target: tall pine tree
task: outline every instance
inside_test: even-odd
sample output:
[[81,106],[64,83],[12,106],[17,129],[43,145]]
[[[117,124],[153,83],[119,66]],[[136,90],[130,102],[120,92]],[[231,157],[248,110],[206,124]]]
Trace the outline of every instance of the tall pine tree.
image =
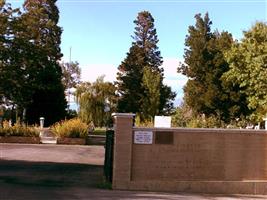
[[[134,34],[132,37],[134,40],[128,54],[126,58],[119,67],[119,71],[117,75],[117,84],[120,97],[118,104],[118,111],[123,112],[132,112],[137,113],[141,115],[145,112],[146,116],[158,114],[167,114],[173,108],[172,101],[175,97],[175,93],[173,93],[169,87],[163,84],[164,71],[161,66],[163,61],[157,46],[158,40],[156,30],[154,26],[154,20],[151,14],[147,10],[139,13],[138,14],[137,18],[134,22],[136,26]],[[148,77],[155,77],[153,76],[146,76],[144,79],[144,71],[145,67],[149,69],[148,71],[155,74],[159,73],[160,77],[159,84],[160,85],[159,90],[160,95],[159,99],[158,108],[154,109],[150,109],[142,110],[144,108],[143,104],[147,104],[149,98],[150,92],[148,91],[152,88],[147,88],[147,84],[143,84],[143,80],[147,80]],[[153,110],[153,113],[148,114],[147,111],[149,110]],[[155,113],[155,109],[157,112]]]
[[186,47],[184,55],[184,63],[178,68],[178,72],[180,72],[188,77],[189,79],[185,87],[184,86],[185,99],[186,103],[197,113],[209,113],[208,108],[206,105],[205,95],[207,91],[206,80],[206,74],[209,70],[209,65],[208,61],[213,60],[208,50],[208,43],[212,38],[212,34],[210,29],[210,25],[212,24],[207,13],[202,20],[200,13],[195,16],[196,20],[196,26],[190,26],[188,31],[189,35],[186,36],[186,40],[185,45]]
[[200,13],[195,16],[196,22],[195,26],[190,26],[188,31],[189,33],[186,37],[185,43],[186,47],[184,55],[184,64],[182,64],[178,67],[178,71],[190,78],[184,88],[185,99],[185,103],[192,109],[195,114],[204,114],[208,116],[214,115],[219,119],[228,122],[236,117],[240,117],[241,115],[245,115],[248,111],[244,96],[240,94],[238,86],[234,86],[223,82],[222,77],[223,73],[229,70],[229,66],[224,57],[223,53],[230,48],[233,42],[232,35],[226,32],[219,33],[218,31],[214,32],[211,32],[211,25],[212,23],[207,12],[206,15],[202,18]]
[[31,104],[28,105],[26,115],[29,123],[35,123],[39,121],[39,117],[45,117],[46,125],[49,125],[59,120],[64,118],[66,110],[66,103],[64,91],[64,88],[61,81],[62,77],[62,73],[59,61],[62,56],[60,50],[61,36],[62,30],[58,25],[59,15],[59,11],[56,5],[56,0],[26,0],[24,4],[24,8],[26,12],[22,15],[23,24],[29,26],[26,32],[28,35],[28,40],[35,46],[34,51],[35,56],[28,60],[28,64],[33,66],[31,67],[35,73],[36,87],[33,95]]
[[144,93],[144,89],[142,84],[143,74],[142,69],[143,71],[144,55],[142,49],[135,45],[133,45],[130,49],[125,60],[124,60],[118,68],[119,71],[117,75],[117,87],[120,95],[117,108],[118,112],[128,112],[137,113],[141,112],[140,107],[142,103],[143,93]]

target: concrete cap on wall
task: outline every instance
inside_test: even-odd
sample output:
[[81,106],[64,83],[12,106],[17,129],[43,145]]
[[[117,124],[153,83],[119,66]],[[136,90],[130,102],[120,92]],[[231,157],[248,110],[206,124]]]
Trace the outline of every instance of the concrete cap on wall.
[[133,113],[112,113],[112,117],[123,117],[128,118],[132,118],[136,115]]

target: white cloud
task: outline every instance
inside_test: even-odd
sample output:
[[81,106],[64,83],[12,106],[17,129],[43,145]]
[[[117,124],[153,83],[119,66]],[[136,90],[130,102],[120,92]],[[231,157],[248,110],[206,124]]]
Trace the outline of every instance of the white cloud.
[[[179,105],[177,104],[182,101],[183,95],[183,87],[186,83],[187,82],[187,78],[181,74],[177,74],[177,68],[179,64],[180,60],[175,58],[165,58],[163,63],[164,73],[164,84],[165,84],[171,87],[173,91],[175,91],[177,94],[175,101],[175,105]],[[118,67],[110,64],[89,64],[85,66],[81,66],[82,73],[81,76],[82,81],[86,81],[93,82],[100,76],[105,75],[105,81],[109,81],[112,82],[116,80],[117,68]]]
[[183,88],[187,81],[187,77],[181,74],[178,74],[177,71],[177,67],[178,67],[180,62],[184,62],[176,58],[165,58],[163,64],[165,79],[164,78],[164,83],[172,88],[172,90],[176,92],[177,94],[175,101],[175,105],[177,106],[182,100],[183,96]]
[[81,69],[81,80],[84,81],[94,82],[99,76],[105,75],[105,81],[109,81],[112,82],[116,80],[116,77],[117,69],[114,65],[108,64],[88,64],[90,65],[82,66]]

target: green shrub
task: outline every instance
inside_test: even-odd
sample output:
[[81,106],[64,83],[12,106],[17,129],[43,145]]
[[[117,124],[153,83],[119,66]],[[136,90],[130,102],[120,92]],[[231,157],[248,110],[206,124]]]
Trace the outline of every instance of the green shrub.
[[176,109],[172,116],[172,121],[171,119],[172,127],[188,127],[189,122],[191,121],[193,117],[193,113],[191,109],[187,105],[183,104],[176,108]]
[[224,122],[220,120],[214,116],[207,117],[204,115],[200,116],[192,117],[190,121],[188,122],[187,127],[192,128],[224,128],[225,126]]
[[22,124],[17,123],[13,126],[9,126],[5,121],[2,128],[0,128],[0,136],[15,136],[32,137],[37,137],[39,136],[39,132],[37,128],[32,126],[20,125]]
[[0,128],[0,136],[6,136],[6,133],[4,129],[2,128]]
[[99,128],[95,128],[92,133],[92,134],[99,135],[106,135],[106,128],[102,128],[98,127]]
[[141,118],[139,114],[137,114],[135,118],[135,126],[138,127],[154,127],[153,119],[149,120],[150,119],[141,120]]
[[60,122],[56,123],[52,128],[52,132],[58,137],[62,138],[66,137],[73,138],[84,138],[87,136],[88,132],[88,125],[82,122],[80,119],[75,118],[73,119],[67,120]]

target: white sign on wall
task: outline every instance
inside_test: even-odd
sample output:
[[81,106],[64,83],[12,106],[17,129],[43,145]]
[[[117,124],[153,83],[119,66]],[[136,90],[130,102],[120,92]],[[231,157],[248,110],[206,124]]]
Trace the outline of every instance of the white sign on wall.
[[167,128],[171,128],[171,117],[167,116],[155,116],[154,121],[154,127],[160,127]]
[[134,134],[134,144],[152,144],[153,142],[153,132],[151,131],[135,131]]

